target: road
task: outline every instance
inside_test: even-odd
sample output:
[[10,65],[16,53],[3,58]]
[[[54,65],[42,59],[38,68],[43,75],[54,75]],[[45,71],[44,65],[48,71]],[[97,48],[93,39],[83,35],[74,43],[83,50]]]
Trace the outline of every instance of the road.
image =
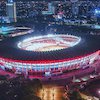
[[62,86],[55,86],[51,85],[47,85],[45,86],[44,86],[42,90],[38,93],[38,96],[43,100],[62,100],[63,94],[64,94],[64,90]]

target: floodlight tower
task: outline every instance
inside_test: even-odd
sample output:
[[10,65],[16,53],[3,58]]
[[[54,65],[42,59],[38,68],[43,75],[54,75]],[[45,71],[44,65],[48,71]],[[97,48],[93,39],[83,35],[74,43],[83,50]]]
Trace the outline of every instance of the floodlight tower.
[[12,0],[8,0],[7,5],[6,3],[7,11],[7,15],[10,20],[10,22],[17,22],[16,11],[16,3]]

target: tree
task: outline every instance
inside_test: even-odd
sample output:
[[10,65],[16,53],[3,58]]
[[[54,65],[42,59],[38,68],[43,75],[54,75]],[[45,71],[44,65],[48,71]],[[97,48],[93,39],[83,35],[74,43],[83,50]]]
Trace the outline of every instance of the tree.
[[0,100],[42,100],[40,98],[36,96],[36,93],[42,88],[42,84],[40,80],[39,79],[29,80],[24,79],[26,78],[21,77],[17,77],[17,78],[9,80],[3,80],[1,84],[0,85],[0,90],[3,90],[1,91],[0,92]]
[[80,91],[74,90],[70,95],[70,100],[84,100],[81,96],[79,92]]

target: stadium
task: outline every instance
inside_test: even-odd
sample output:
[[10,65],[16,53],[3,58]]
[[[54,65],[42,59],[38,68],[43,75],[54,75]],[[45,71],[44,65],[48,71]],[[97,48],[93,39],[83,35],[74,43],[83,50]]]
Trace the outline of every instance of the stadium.
[[98,43],[99,41],[100,40],[95,37],[86,35],[88,36],[76,35],[78,36],[67,34],[52,34],[39,36],[35,36],[31,34],[30,35],[11,38],[1,41],[0,46],[0,65],[3,70],[8,70],[14,73],[18,73],[19,72],[30,75],[43,76],[49,76],[63,74],[64,71],[69,70],[78,69],[86,67],[90,64],[94,63],[98,58],[100,53],[99,49],[99,45]]
[[100,96],[100,0],[1,0],[0,3],[0,90],[2,90],[0,93],[0,100],[99,100]]

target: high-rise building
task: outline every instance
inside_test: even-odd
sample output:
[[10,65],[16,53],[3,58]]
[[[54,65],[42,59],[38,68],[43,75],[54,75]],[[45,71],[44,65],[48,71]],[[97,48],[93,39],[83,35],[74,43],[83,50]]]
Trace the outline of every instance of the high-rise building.
[[16,12],[16,3],[11,0],[8,0],[8,3],[6,4],[7,8],[7,15],[11,23],[12,22],[16,22],[17,21]]
[[45,15],[50,15],[55,14],[55,8],[52,2],[49,2],[48,5],[48,10],[46,11],[42,11],[42,14]]
[[78,2],[78,0],[70,0],[72,4],[72,14],[74,17],[78,15],[79,11]]
[[79,11],[79,8],[77,3],[72,3],[72,12],[73,16],[78,15]]
[[53,13],[54,15],[55,11],[55,8],[53,4],[54,3],[48,3],[48,11]]

